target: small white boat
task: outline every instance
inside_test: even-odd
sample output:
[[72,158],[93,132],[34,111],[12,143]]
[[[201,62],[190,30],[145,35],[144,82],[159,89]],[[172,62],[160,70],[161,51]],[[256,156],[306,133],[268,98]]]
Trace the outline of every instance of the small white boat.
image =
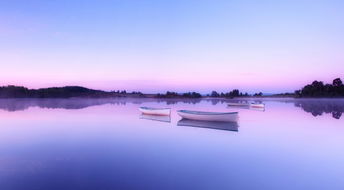
[[252,103],[251,102],[250,107],[255,108],[265,108],[265,104]]
[[177,111],[177,112],[182,118],[187,119],[193,120],[208,121],[218,121],[237,122],[238,120],[238,112],[206,112],[198,111],[182,110]]
[[229,106],[246,107],[259,108],[264,108],[265,106],[265,104],[253,103],[228,103],[228,107]]
[[244,107],[248,106],[246,107],[250,106],[250,103],[235,103],[232,102],[228,103],[228,106],[246,106]]
[[170,115],[171,111],[171,109],[169,108],[158,108],[144,107],[140,107],[139,110],[143,113],[141,114],[156,115]]

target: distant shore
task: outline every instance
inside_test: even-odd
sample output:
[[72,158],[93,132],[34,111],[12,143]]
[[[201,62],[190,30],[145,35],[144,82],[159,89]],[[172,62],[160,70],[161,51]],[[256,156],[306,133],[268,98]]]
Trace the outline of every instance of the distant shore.
[[124,90],[120,91],[109,91],[96,90],[78,86],[52,87],[48,88],[34,89],[29,89],[25,87],[9,85],[10,86],[6,86],[0,87],[0,98],[71,98],[75,97],[82,98],[110,98],[117,97],[140,98],[146,98],[169,99],[190,99],[209,98],[213,98],[232,99],[238,97],[244,97],[248,98],[257,97],[292,97],[292,94],[280,94],[264,96],[262,92],[251,95],[244,93],[239,92],[239,90],[235,89],[227,93],[218,93],[215,91],[207,95],[203,95],[197,92],[190,92],[180,93],[167,91],[166,93],[149,94],[145,94],[140,92],[132,91],[134,92],[128,92]]
[[332,84],[325,84],[321,81],[315,81],[292,93],[282,93],[269,95],[265,95],[261,92],[251,94],[240,92],[237,88],[225,93],[214,91],[208,94],[201,94],[197,92],[190,92],[180,93],[168,91],[166,93],[146,94],[137,91],[129,92],[125,90],[110,91],[96,90],[78,86],[55,87],[35,89],[31,89],[21,86],[14,86],[12,85],[0,87],[0,98],[71,98],[75,97],[82,98],[108,98],[117,97],[140,98],[148,98],[171,99],[188,99],[211,98],[221,98],[225,99],[242,98],[344,98],[344,86],[340,78],[337,78],[333,80]]

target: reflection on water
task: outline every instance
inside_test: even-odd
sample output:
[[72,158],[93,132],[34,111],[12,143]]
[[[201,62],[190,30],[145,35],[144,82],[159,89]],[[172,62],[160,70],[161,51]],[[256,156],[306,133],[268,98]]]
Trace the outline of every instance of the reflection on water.
[[16,111],[25,110],[31,107],[49,108],[54,109],[81,109],[86,108],[92,106],[107,104],[125,105],[127,103],[126,101],[122,101],[118,99],[117,100],[113,99],[76,99],[73,98],[69,99],[0,99],[0,109],[1,109],[9,111]]
[[145,114],[141,114],[140,117],[140,119],[152,120],[155,121],[166,122],[170,123],[171,121],[171,117],[169,116],[152,115]]
[[[344,190],[344,167],[343,136],[344,132],[343,121],[344,117],[338,117],[342,112],[343,100],[260,99],[267,107],[265,112],[253,111],[248,109],[228,108],[227,101],[243,101],[252,102],[257,99],[222,99],[182,100],[113,98],[113,99],[0,99],[0,190],[42,190],[129,189],[177,189],[186,190],[195,189],[199,190],[228,189],[236,190],[249,189],[259,189],[270,190],[283,189],[302,190],[306,189],[319,190],[327,189],[334,190]],[[175,110],[181,109],[221,112],[238,111],[240,116],[239,123],[212,122],[181,120]],[[173,110],[170,118],[141,115],[138,109],[142,105],[152,107],[169,107]],[[324,114],[320,119],[313,117],[309,113],[319,114],[324,113],[334,113],[337,119],[333,119],[330,114]],[[200,128],[220,129],[222,130],[209,130]]]
[[8,111],[16,111],[25,110],[31,107],[35,107],[57,109],[81,109],[93,106],[108,104],[121,105],[126,105],[127,103],[140,104],[149,102],[162,103],[166,103],[167,105],[171,105],[180,103],[189,104],[196,104],[202,101],[199,99],[153,99],[145,98],[137,99],[115,98],[99,99],[93,98],[95,99],[81,98],[70,98],[68,99],[0,99],[0,109]]
[[[0,99],[0,109],[8,111],[14,111],[25,110],[31,107],[47,108],[54,109],[81,109],[93,106],[108,104],[117,105],[122,105],[124,106],[128,103],[136,104],[140,105],[140,104],[152,102],[153,103],[160,103],[168,105],[187,104],[196,105],[202,102],[208,102],[215,106],[219,104],[227,104],[228,102],[239,103],[264,103],[264,101],[274,101],[274,99],[233,99],[229,100],[225,99],[155,99],[143,98],[139,99],[113,98],[103,99],[72,98],[68,99]],[[341,118],[342,114],[344,111],[344,99],[289,99],[287,100],[282,100],[282,102],[291,103],[300,108],[304,111],[310,113],[314,116],[320,116],[324,114],[324,113],[331,114],[333,118],[337,119]],[[265,111],[265,108],[235,107],[235,109],[247,109],[257,111]]]
[[196,127],[214,129],[231,131],[235,131],[238,132],[238,130],[239,126],[237,122],[222,122],[204,121],[199,121],[186,119],[182,119],[176,124],[179,126],[185,126]]
[[255,103],[259,104],[263,103],[263,101],[259,99],[253,99],[249,98],[243,99],[231,99],[215,98],[207,98],[209,99],[204,99],[204,101],[211,102],[212,105],[222,104],[231,102],[232,103],[240,103],[244,104]]
[[166,99],[162,100],[158,100],[158,102],[166,102],[167,105],[171,105],[179,103],[192,104],[196,104],[201,102],[203,100],[199,99]]
[[265,106],[261,108],[259,107],[249,107],[249,110],[257,111],[264,112],[265,110]]
[[332,114],[332,117],[336,119],[340,119],[344,110],[344,101],[342,100],[317,100],[314,99],[310,100],[295,100],[294,105],[297,107],[299,107],[306,112],[310,113],[314,116],[320,116],[324,114],[324,113],[331,114]]

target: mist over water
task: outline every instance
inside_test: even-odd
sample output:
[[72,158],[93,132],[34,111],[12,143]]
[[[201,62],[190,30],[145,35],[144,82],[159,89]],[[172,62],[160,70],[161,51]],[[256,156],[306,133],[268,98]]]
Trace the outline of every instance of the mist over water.
[[17,111],[29,109],[31,107],[35,107],[53,109],[83,109],[88,107],[108,104],[113,105],[125,105],[128,103],[140,105],[140,104],[153,103],[151,102],[160,103],[164,103],[167,105],[171,105],[180,103],[193,104],[197,104],[202,101],[209,102],[213,105],[224,104],[228,102],[232,102],[249,103],[249,102],[262,103],[265,101],[278,101],[292,104],[296,107],[300,108],[306,112],[310,113],[314,116],[320,116],[324,114],[332,114],[333,118],[340,119],[344,110],[344,99],[304,99],[282,98],[271,98],[273,99],[266,98],[260,99],[256,98],[252,99],[246,98],[238,98],[234,100],[218,99],[153,99],[147,98],[143,99],[127,98],[103,98],[105,99],[97,98],[88,99],[86,98],[76,98],[60,99],[54,98],[56,99],[0,99],[0,109],[8,111]]
[[[235,99],[231,100],[215,99],[184,100],[166,99],[138,99],[115,98],[111,99],[0,99],[0,189],[8,190],[37,189],[209,189],[343,189],[344,166],[342,162],[344,158],[343,146],[344,142],[344,120],[342,115],[344,107],[344,99],[260,99]],[[175,112],[180,109],[185,109],[205,111],[239,111],[239,123],[222,124],[207,122],[195,122],[183,121]],[[138,111],[139,106],[172,107],[172,116],[166,118],[143,116]],[[244,109],[228,107],[226,102],[259,102],[267,104],[265,110]]]

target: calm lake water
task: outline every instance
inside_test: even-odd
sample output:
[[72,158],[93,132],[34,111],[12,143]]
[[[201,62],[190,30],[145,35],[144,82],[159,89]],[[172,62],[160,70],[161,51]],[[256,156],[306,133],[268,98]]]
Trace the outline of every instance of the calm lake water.
[[[0,100],[0,190],[29,190],[33,189],[52,190],[76,190],[87,189],[102,190],[125,189],[255,189],[309,189],[344,190],[344,114],[344,100],[338,99],[333,100],[253,99],[266,104],[266,110],[258,110],[234,108],[228,108],[226,103],[240,100],[203,100],[199,101],[177,100],[160,101],[148,99],[70,99],[40,100],[36,99]],[[179,109],[187,109],[207,111],[239,111],[239,122],[222,125],[211,123],[203,123],[179,121],[181,119],[175,112]],[[161,118],[142,116],[138,111],[138,106],[172,107],[172,118]]]

